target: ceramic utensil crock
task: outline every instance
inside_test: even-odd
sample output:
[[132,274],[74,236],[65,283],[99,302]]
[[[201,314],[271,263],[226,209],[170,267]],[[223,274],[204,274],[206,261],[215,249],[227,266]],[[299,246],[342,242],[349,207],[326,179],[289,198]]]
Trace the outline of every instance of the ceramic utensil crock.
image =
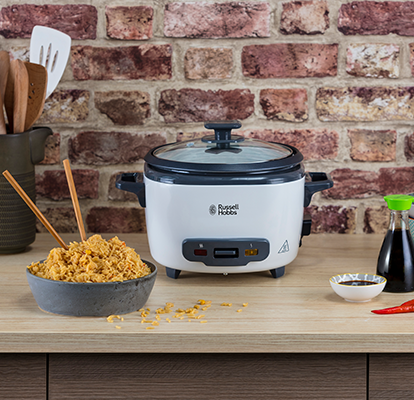
[[[45,127],[37,127],[22,133],[0,135],[0,172],[8,170],[31,199],[35,203],[35,165],[44,159],[44,146],[46,138],[52,134],[52,129]],[[15,253],[22,252],[35,240],[36,228],[36,217],[30,209],[20,197],[3,175],[0,174],[0,254]]]

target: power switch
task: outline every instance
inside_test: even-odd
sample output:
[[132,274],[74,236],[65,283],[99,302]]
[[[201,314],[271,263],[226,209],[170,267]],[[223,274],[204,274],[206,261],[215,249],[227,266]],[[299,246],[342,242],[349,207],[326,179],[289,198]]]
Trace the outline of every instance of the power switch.
[[214,257],[217,258],[237,258],[239,253],[237,248],[215,248],[214,251]]

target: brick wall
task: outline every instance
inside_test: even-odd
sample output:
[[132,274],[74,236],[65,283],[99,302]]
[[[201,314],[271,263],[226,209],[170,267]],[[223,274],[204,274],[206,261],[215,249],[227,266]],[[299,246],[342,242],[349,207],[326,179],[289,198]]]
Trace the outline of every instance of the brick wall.
[[242,132],[246,136],[295,145],[304,154],[306,170],[330,172],[335,182],[334,188],[314,196],[308,211],[313,215],[313,232],[362,233],[385,232],[388,216],[382,197],[387,194],[414,192],[414,1],[366,1],[338,2],[332,0],[219,2],[205,1],[188,2],[124,0],[120,1],[88,0],[37,1],[2,0],[0,8],[0,48],[9,51],[14,58],[27,59],[31,30],[35,24],[51,26],[72,36],[71,57],[60,85],[47,101],[39,124],[51,126],[55,134],[47,142],[46,160],[36,167],[38,205],[59,232],[77,231],[76,225],[62,164],[64,158],[70,159],[84,218],[88,232],[145,232],[145,216],[135,197],[114,187],[115,174],[143,170],[143,157],[150,148],[165,143],[195,137],[204,131],[203,122],[208,120],[239,119],[243,123]]

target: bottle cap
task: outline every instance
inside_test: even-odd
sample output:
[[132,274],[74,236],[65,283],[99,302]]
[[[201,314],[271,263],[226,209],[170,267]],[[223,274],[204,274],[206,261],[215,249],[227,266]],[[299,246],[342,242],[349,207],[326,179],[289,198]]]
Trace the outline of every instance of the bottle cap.
[[414,197],[407,195],[395,194],[397,195],[389,195],[384,197],[384,199],[387,203],[388,208],[392,210],[396,210],[400,211],[405,210],[409,210],[411,207]]

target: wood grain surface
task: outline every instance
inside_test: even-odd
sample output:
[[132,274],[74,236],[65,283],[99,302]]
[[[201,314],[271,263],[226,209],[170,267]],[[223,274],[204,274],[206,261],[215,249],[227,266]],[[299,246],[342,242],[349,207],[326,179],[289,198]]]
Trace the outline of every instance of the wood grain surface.
[[[159,265],[159,273],[153,290],[146,306],[151,309],[150,318],[155,316],[154,311],[168,302],[174,302],[174,309],[192,307],[199,299],[212,300],[212,306],[204,314],[206,323],[171,318],[173,314],[161,315],[160,325],[149,331],[138,312],[125,315],[122,322],[118,320],[111,324],[104,318],[78,318],[47,314],[37,307],[25,277],[25,268],[33,261],[44,259],[56,244],[52,236],[46,233],[37,235],[35,243],[24,253],[0,256],[0,352],[35,353],[89,352],[112,353],[239,353],[400,353],[414,352],[414,333],[411,313],[386,316],[372,314],[371,310],[400,304],[414,297],[413,293],[397,294],[383,293],[368,303],[350,303],[337,296],[329,286],[329,277],[346,272],[375,272],[376,262],[383,237],[376,235],[313,235],[304,238],[298,257],[288,266],[283,277],[274,280],[269,272],[227,275],[217,274],[200,274],[183,271],[177,280],[167,278],[164,267]],[[144,258],[152,262],[145,234],[117,235]],[[80,239],[78,234],[62,234],[65,243]],[[232,303],[231,307],[220,306],[223,302]],[[102,235],[107,239],[115,235]],[[172,323],[165,321],[168,316]]]
[[0,399],[11,400],[46,400],[46,395],[47,389],[46,385],[47,379],[47,355],[43,354],[0,354]]
[[366,355],[333,354],[325,355],[306,354],[302,355],[267,354],[154,354],[133,355],[121,354],[101,355],[91,354],[52,354],[50,358],[50,383],[49,400],[102,399],[131,399],[208,400],[212,399],[241,400],[253,399],[314,400],[326,399],[337,400],[366,400]]
[[371,354],[369,357],[369,400],[379,400],[414,399],[414,354]]

